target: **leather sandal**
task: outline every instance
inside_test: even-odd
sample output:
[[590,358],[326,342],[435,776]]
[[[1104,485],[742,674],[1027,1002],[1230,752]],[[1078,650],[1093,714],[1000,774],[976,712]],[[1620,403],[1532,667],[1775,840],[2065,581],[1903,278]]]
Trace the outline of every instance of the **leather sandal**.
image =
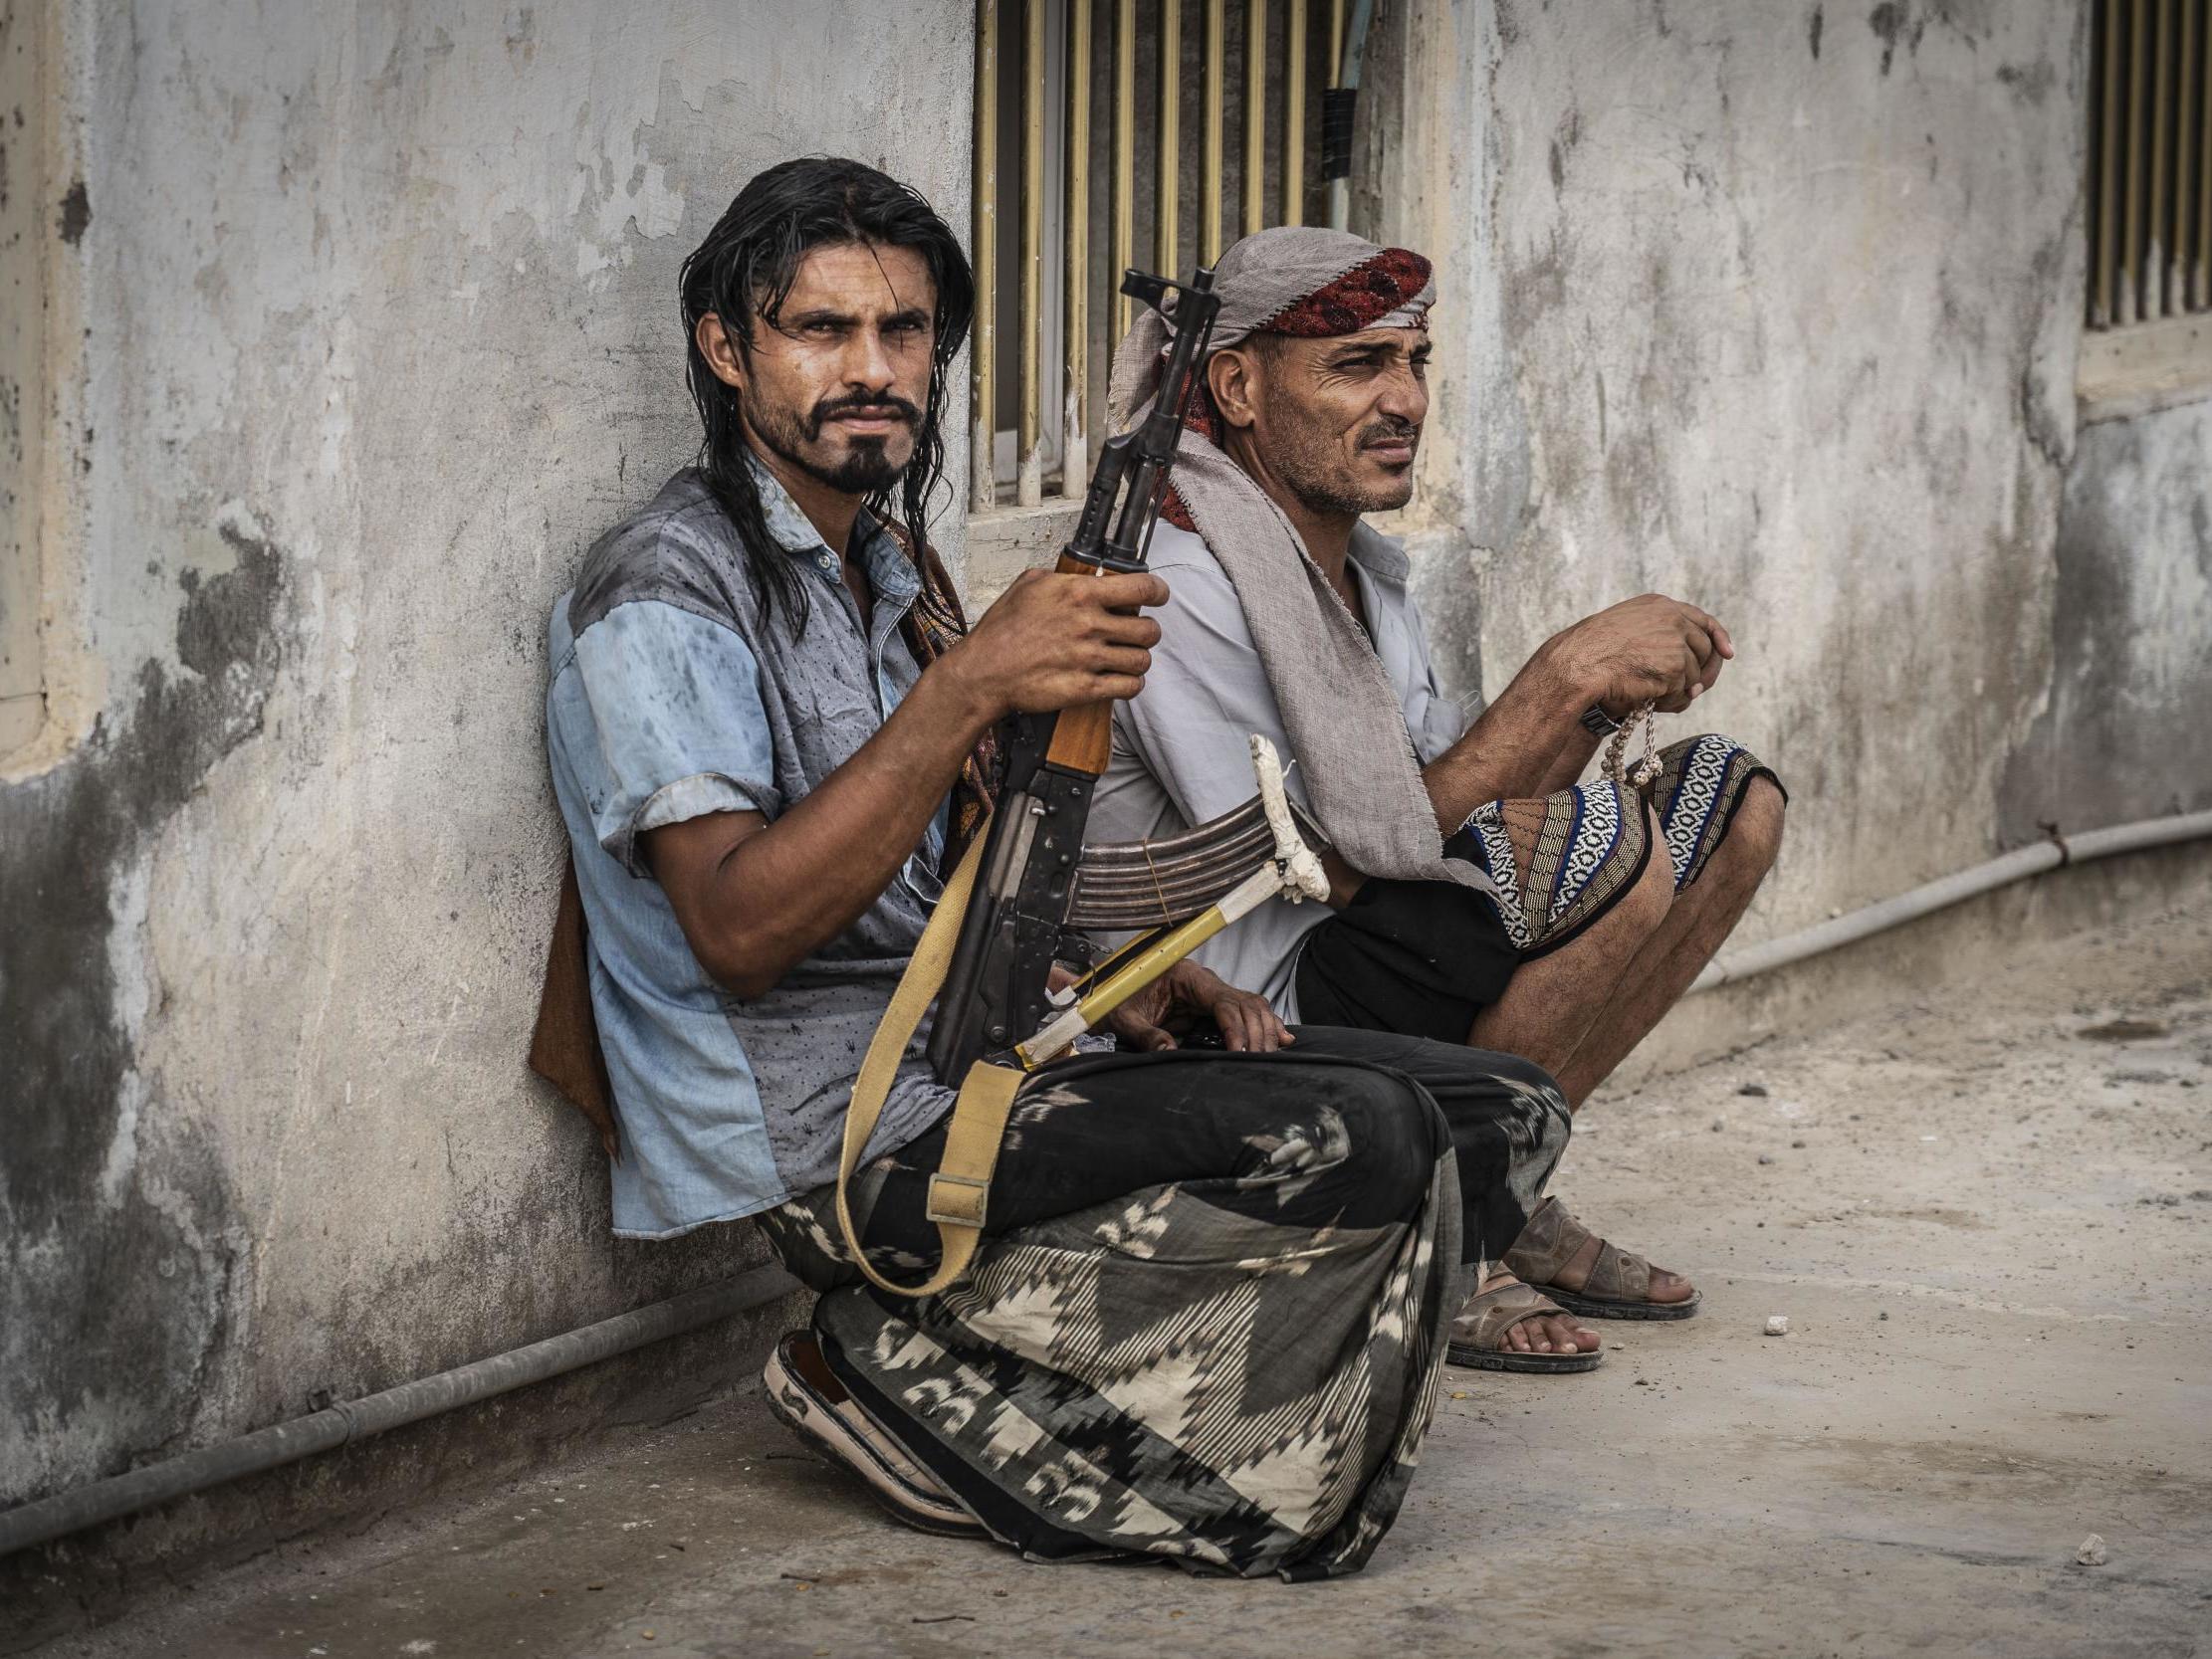
[[1701,1293],[1695,1290],[1682,1302],[1660,1303],[1650,1300],[1652,1268],[1648,1260],[1602,1240],[1584,1286],[1571,1291],[1558,1284],[1555,1279],[1595,1235],[1575,1219],[1554,1196],[1540,1206],[1501,1261],[1505,1268],[1558,1303],[1563,1310],[1583,1318],[1663,1321],[1690,1319],[1701,1302]]
[[1537,1373],[1568,1373],[1594,1370],[1604,1359],[1603,1351],[1558,1353],[1522,1352],[1503,1348],[1506,1331],[1529,1318],[1562,1313],[1561,1307],[1525,1283],[1514,1283],[1472,1296],[1452,1324],[1447,1345],[1447,1361],[1466,1367]]
[[819,1456],[858,1475],[879,1505],[897,1519],[920,1531],[947,1536],[984,1536],[985,1529],[936,1478],[914,1460],[871,1419],[830,1370],[810,1330],[786,1334],[772,1353],[763,1374],[771,1411]]

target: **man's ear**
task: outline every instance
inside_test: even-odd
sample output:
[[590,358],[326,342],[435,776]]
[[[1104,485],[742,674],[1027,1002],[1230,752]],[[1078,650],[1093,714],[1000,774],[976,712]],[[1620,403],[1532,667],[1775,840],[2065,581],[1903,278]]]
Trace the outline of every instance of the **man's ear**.
[[730,386],[742,388],[744,381],[744,364],[736,343],[717,313],[711,311],[702,315],[695,329],[695,341],[716,377]]
[[1209,387],[1216,406],[1228,426],[1247,429],[1255,423],[1258,388],[1255,382],[1258,367],[1252,354],[1230,345],[1211,354],[1207,369]]

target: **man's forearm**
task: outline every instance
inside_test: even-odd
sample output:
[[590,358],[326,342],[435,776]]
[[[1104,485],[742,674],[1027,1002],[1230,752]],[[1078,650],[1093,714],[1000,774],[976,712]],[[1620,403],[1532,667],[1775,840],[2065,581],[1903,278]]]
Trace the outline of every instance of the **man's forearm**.
[[1591,701],[1590,689],[1571,677],[1548,650],[1540,650],[1454,745],[1425,769],[1423,776],[1443,835],[1452,835],[1478,806],[1495,799],[1538,796],[1571,783],[1587,762],[1595,741],[1578,720]]
[[739,994],[756,994],[856,922],[887,888],[916,847],[992,715],[941,663],[931,667],[876,733],[788,812],[737,843],[722,859],[702,900],[716,932],[730,946],[714,952],[721,962],[743,967],[723,975]]

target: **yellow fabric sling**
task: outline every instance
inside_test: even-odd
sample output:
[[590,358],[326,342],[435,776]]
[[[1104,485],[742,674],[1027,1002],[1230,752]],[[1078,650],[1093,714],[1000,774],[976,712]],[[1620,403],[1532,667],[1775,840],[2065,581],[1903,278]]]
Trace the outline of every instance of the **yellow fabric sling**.
[[946,976],[988,837],[989,816],[976,828],[968,850],[944,891],[885,1014],[873,1036],[853,1088],[844,1128],[836,1196],[838,1218],[846,1245],[863,1275],[876,1286],[899,1296],[920,1297],[943,1292],[964,1274],[980,1243],[991,1180],[1014,1097],[1025,1073],[978,1061],[963,1081],[948,1127],[944,1157],[930,1184],[926,1215],[938,1227],[943,1255],[936,1271],[918,1286],[899,1285],[878,1273],[866,1260],[848,1203],[848,1184],[861,1163],[909,1041]]

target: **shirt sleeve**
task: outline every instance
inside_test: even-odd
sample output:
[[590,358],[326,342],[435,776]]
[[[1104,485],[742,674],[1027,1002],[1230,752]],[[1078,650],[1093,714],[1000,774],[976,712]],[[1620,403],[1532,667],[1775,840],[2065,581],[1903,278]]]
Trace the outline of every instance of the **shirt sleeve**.
[[[1255,733],[1268,737],[1287,766],[1293,760],[1280,714],[1233,589],[1224,573],[1209,559],[1204,565],[1180,562],[1160,571],[1171,587],[1167,605],[1149,612],[1163,629],[1141,696],[1121,706],[1117,725],[1135,759],[1159,782],[1188,826],[1202,824],[1246,802],[1257,789],[1247,739]],[[1286,778],[1288,792],[1302,803],[1306,797],[1296,770]]]
[[782,802],[774,783],[774,744],[754,652],[734,630],[671,604],[641,599],[617,606],[577,637],[574,654],[595,752],[588,803],[599,844],[634,876],[650,877],[638,843],[646,831],[719,811],[756,811],[774,819]]

